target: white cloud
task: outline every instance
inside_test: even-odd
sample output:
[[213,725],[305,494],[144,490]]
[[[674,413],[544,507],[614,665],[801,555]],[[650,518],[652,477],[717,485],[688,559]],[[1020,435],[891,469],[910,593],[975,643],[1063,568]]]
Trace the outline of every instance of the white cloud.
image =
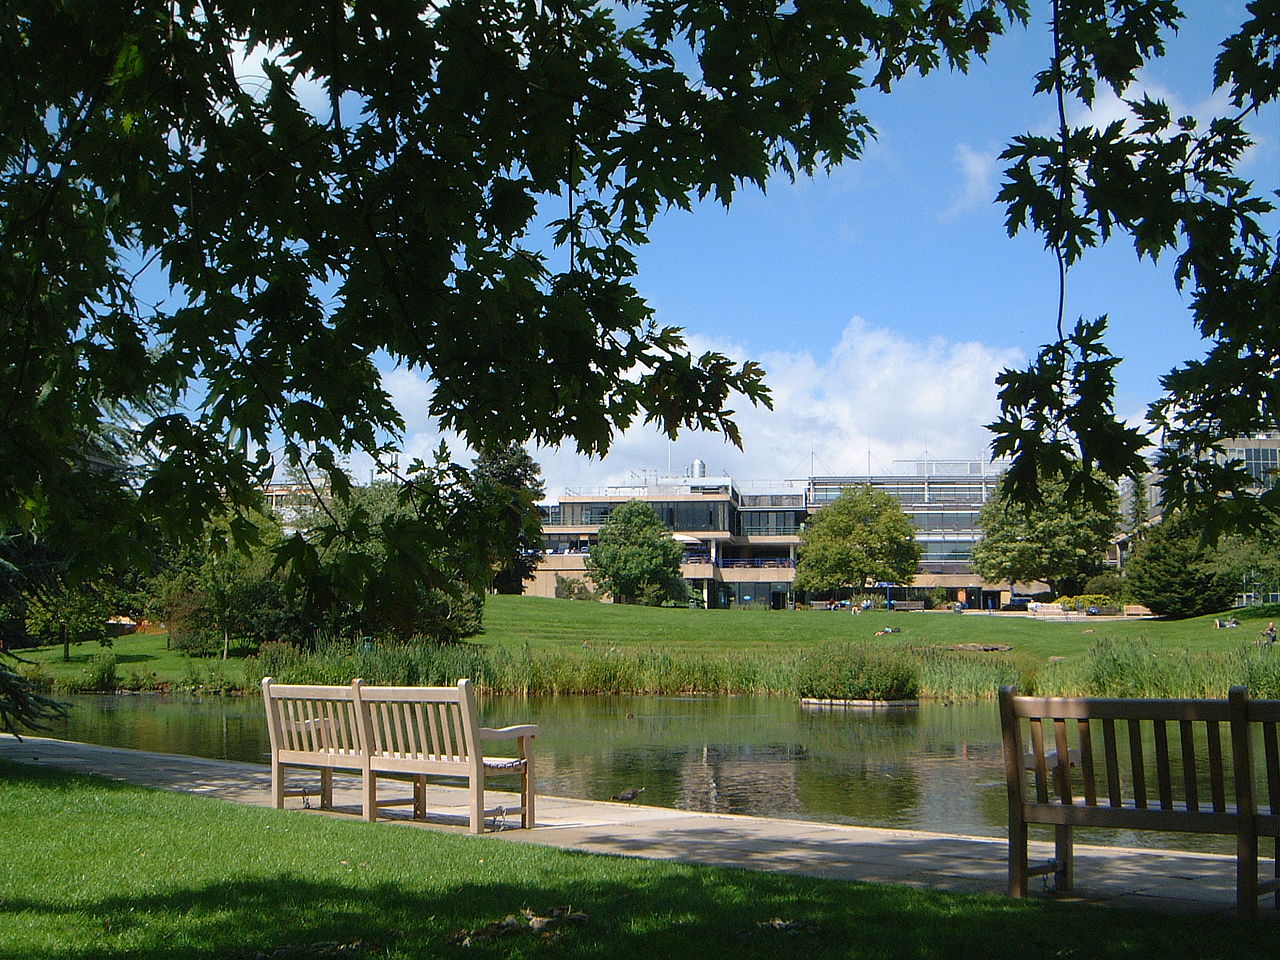
[[[269,81],[264,71],[264,62],[274,64],[287,71],[289,66],[280,47],[257,44],[250,47],[243,44],[233,44],[232,69],[242,89],[252,97],[259,100],[265,97],[269,88]],[[329,94],[324,84],[311,74],[299,74],[292,82],[293,91],[301,106],[322,123],[327,123],[331,115],[331,103]],[[353,102],[353,108],[359,106]]]
[[[575,453],[571,447],[530,450],[543,469],[549,496],[634,482],[647,473],[685,472],[695,458],[703,460],[713,475],[729,474],[738,482],[806,478],[810,473],[860,476],[904,472],[908,466],[894,461],[923,458],[986,459],[990,436],[983,426],[998,415],[994,378],[1000,370],[1026,361],[1021,351],[969,341],[911,340],[855,317],[824,354],[809,349],[762,355],[775,409],[756,408],[740,398],[735,410],[744,445],[741,452],[719,434],[688,432],[671,442],[652,427],[636,426],[618,435],[607,458],[593,460]],[[402,463],[416,457],[428,459],[443,439],[456,461],[468,462],[471,454],[458,436],[441,430],[425,413],[431,387],[421,374],[397,369],[384,374],[384,382],[407,424]],[[740,346],[693,335],[689,339],[693,354],[713,349],[742,360],[748,355]],[[359,479],[368,477],[369,464],[352,464]]]
[[[774,399],[773,411],[744,404],[736,408],[744,449],[739,451],[717,434],[689,433],[672,443],[652,428],[629,430],[619,436],[607,458],[593,462],[563,450],[538,450],[550,494],[627,482],[643,472],[685,471],[695,458],[705,461],[711,474],[730,474],[738,481],[798,479],[811,473],[866,475],[869,461],[872,473],[898,473],[906,467],[893,461],[923,457],[971,459],[986,458],[990,435],[983,427],[998,415],[994,379],[999,370],[1025,361],[1019,350],[941,339],[914,342],[856,317],[826,354],[816,355],[810,350],[762,355]],[[694,353],[711,348],[741,359],[745,352],[731,344],[709,342],[696,336],[689,338]]]
[[956,146],[955,157],[962,179],[962,190],[952,203],[942,214],[942,219],[952,219],[963,214],[989,206],[995,199],[998,170],[996,152],[979,152],[963,142]]

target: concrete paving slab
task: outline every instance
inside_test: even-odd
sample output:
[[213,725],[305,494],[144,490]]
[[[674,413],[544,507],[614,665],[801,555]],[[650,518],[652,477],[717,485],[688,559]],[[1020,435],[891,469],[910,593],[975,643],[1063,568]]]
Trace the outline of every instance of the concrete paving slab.
[[[640,805],[538,796],[538,828],[531,830],[514,829],[518,821],[496,821],[491,836],[507,842],[533,843],[586,852],[742,868],[960,892],[1004,893],[1007,845],[1003,839],[694,812]],[[1235,892],[1235,862],[1232,856],[1076,845],[1076,892],[1060,899],[1178,913],[1233,914]],[[270,772],[267,766],[153,753],[41,738],[0,735],[0,759],[41,765],[260,806],[270,806]],[[429,817],[426,823],[411,821],[404,810],[385,811],[393,824],[454,832],[467,830],[466,790],[432,785],[428,792]],[[335,811],[331,816],[359,816],[359,781],[355,776],[335,775]],[[308,785],[318,798],[320,777],[299,772],[290,776],[290,788]],[[486,805],[517,804],[515,795],[489,790]],[[1048,858],[1050,844],[1032,843],[1032,858]],[[1033,878],[1032,896],[1057,896]],[[1280,925],[1280,913],[1265,908],[1261,914]],[[307,800],[289,798],[290,808],[304,808]]]

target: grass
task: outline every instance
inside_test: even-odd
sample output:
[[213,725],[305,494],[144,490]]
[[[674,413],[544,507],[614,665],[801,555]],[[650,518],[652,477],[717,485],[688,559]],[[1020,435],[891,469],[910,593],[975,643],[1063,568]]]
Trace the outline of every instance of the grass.
[[135,690],[178,688],[224,691],[243,684],[245,650],[233,648],[231,660],[224,662],[219,659],[191,658],[183,651],[167,648],[167,634],[156,634],[137,634],[116,638],[111,647],[102,647],[96,642],[71,643],[69,647],[69,657],[64,661],[62,645],[13,650],[25,663],[16,664],[19,670],[43,686],[66,691],[90,689],[87,685],[106,657],[114,658],[114,671],[120,688]]
[[[1268,620],[1278,619],[1275,610],[1238,610],[1242,623],[1240,629],[1215,630],[1212,616],[1180,621],[1141,620],[1052,622],[1023,617],[968,615],[932,611],[887,613],[881,610],[855,616],[846,611],[695,610],[638,607],[530,597],[494,596],[487,598],[481,643],[496,646],[528,645],[535,650],[580,648],[584,641],[595,646],[679,648],[684,651],[723,653],[726,649],[774,651],[838,640],[894,645],[905,643],[924,646],[977,642],[1010,644],[1018,653],[1041,663],[1052,657],[1078,655],[1103,636],[1121,640],[1142,638],[1161,649],[1234,650],[1243,642],[1251,643]],[[876,631],[891,625],[902,632],[876,638]]]
[[[1240,629],[1214,629],[1213,616],[1175,622],[1151,620],[1050,622],[1024,618],[925,612],[868,612],[662,609],[496,595],[487,599],[484,632],[468,645],[408,648],[379,643],[367,654],[344,644],[308,661],[277,650],[258,661],[195,659],[165,648],[163,636],[124,637],[115,641],[115,674],[124,688],[149,689],[159,685],[218,692],[252,687],[263,673],[298,682],[345,682],[357,674],[374,683],[447,683],[465,674],[494,691],[525,694],[630,693],[810,693],[816,696],[874,696],[877,687],[946,700],[991,698],[1000,684],[1014,682],[1026,691],[1158,696],[1222,696],[1231,684],[1247,682],[1261,695],[1280,695],[1280,651],[1259,650],[1252,645],[1263,625],[1278,615],[1273,607],[1242,611]],[[79,690],[100,666],[97,644],[80,644],[64,664],[61,646],[22,653],[37,664],[21,668],[54,689]],[[914,664],[910,682],[883,683],[885,671],[896,672],[904,651]],[[961,653],[946,648],[969,643],[1010,645],[1008,653]],[[814,660],[865,664],[840,676],[814,667]],[[812,687],[814,673],[825,676],[823,690]],[[887,625],[895,631],[877,637]]]
[[[1275,923],[1156,914],[1037,900],[1024,901],[566,852],[505,840],[368,824],[237,805],[29,766],[0,763],[0,846],[6,853],[0,866],[0,956],[8,960],[60,960],[182,958],[233,960],[263,958],[416,960],[423,957],[496,958],[777,957],[797,954],[815,958],[1094,958],[1124,960],[1150,957],[1248,960],[1274,956]],[[528,909],[542,916],[563,905],[586,915],[580,924],[462,943],[460,935]]]

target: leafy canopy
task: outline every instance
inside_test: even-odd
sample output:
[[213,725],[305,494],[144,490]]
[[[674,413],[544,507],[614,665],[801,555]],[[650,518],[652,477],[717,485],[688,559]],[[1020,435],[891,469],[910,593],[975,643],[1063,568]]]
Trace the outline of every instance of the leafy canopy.
[[688,594],[680,574],[683,549],[650,506],[641,500],[631,500],[616,507],[599,529],[598,540],[585,560],[587,572],[597,585],[611,594],[617,602],[658,604],[668,600],[681,600]]
[[[1104,505],[1109,480],[1143,473],[1143,433],[1116,420],[1113,405],[1115,357],[1102,341],[1108,318],[1081,319],[1068,332],[1064,315],[1069,270],[1091,249],[1118,235],[1129,237],[1139,258],[1173,257],[1175,282],[1190,304],[1194,325],[1210,345],[1203,358],[1188,361],[1163,378],[1164,395],[1150,406],[1147,419],[1163,435],[1158,464],[1165,507],[1194,513],[1209,535],[1264,526],[1280,507],[1280,488],[1260,491],[1240,463],[1219,456],[1221,439],[1280,428],[1280,280],[1271,195],[1278,183],[1256,185],[1236,172],[1251,144],[1247,122],[1280,96],[1280,20],[1274,0],[1252,0],[1239,30],[1223,40],[1211,79],[1228,112],[1203,122],[1175,113],[1161,100],[1134,95],[1141,70],[1163,55],[1184,14],[1171,0],[1052,0],[1050,64],[1036,76],[1035,91],[1055,99],[1057,131],[1017,136],[1002,155],[1009,163],[998,199],[1006,205],[1009,234],[1035,230],[1059,261],[1058,335],[1025,371],[1006,371],[999,377],[1002,417],[992,425],[994,453],[1014,458],[1004,486],[1020,500],[1035,502],[1041,478],[1064,480],[1068,497]],[[1068,124],[1068,105],[1091,106],[1107,88],[1126,101],[1132,116],[1100,127]]]
[[[720,430],[737,442],[730,397],[768,404],[758,364],[688,351],[680,330],[654,325],[652,311],[632,285],[636,249],[657,214],[709,196],[727,204],[741,186],[825,168],[858,155],[872,129],[854,103],[868,85],[887,91],[904,75],[970,64],[1023,8],[1022,0],[917,5],[641,3],[379,0],[332,4],[247,4],[225,0],[141,0],[126,4],[13,0],[0,22],[5,82],[0,94],[0,423],[0,529],[10,525],[77,546],[74,559],[92,567],[90,544],[123,546],[142,559],[153,533],[198,540],[210,515],[252,508],[276,458],[309,465],[339,500],[349,491],[342,458],[358,450],[387,461],[404,429],[374,360],[425,373],[432,390],[425,411],[477,450],[529,439],[603,455],[616,431],[642,419],[673,435],[683,426]],[[109,469],[113,429],[133,437],[144,467],[134,480]],[[303,570],[318,566],[315,552],[352,533],[334,523],[318,543],[291,544]],[[353,561],[345,579],[359,589],[362,565]],[[429,549],[408,559],[430,567]],[[409,527],[385,531],[406,542]]]
[[1007,492],[1001,490],[986,503],[978,516],[983,538],[973,548],[973,569],[988,582],[1044,580],[1056,595],[1075,595],[1085,579],[1102,569],[1105,553],[1120,524],[1118,498],[1113,490],[1105,490],[1103,504],[1073,502],[1068,495],[1067,484],[1059,480],[1041,480],[1041,501],[1037,504],[1021,504],[1013,501]]
[[795,584],[797,590],[823,591],[845,588],[862,589],[870,582],[911,583],[916,574],[921,552],[914,535],[914,528],[894,496],[866,485],[845,488],[832,503],[820,509],[805,525],[801,533]]

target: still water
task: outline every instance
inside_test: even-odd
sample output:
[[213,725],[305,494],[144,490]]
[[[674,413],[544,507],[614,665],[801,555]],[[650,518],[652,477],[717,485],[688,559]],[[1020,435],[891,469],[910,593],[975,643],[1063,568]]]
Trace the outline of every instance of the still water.
[[[994,703],[867,710],[810,709],[783,698],[679,698],[622,697],[488,698],[481,701],[484,724],[494,726],[536,721],[544,733],[537,743],[537,791],[547,795],[603,800],[628,788],[645,787],[639,802],[671,808],[1001,837],[1006,833],[1006,800],[997,709]],[[46,735],[77,741],[221,759],[267,763],[269,747],[260,700],[254,697],[197,699],[110,695],[67,697],[74,709]],[[1084,842],[1226,851],[1218,838],[1101,831],[1079,837]]]

